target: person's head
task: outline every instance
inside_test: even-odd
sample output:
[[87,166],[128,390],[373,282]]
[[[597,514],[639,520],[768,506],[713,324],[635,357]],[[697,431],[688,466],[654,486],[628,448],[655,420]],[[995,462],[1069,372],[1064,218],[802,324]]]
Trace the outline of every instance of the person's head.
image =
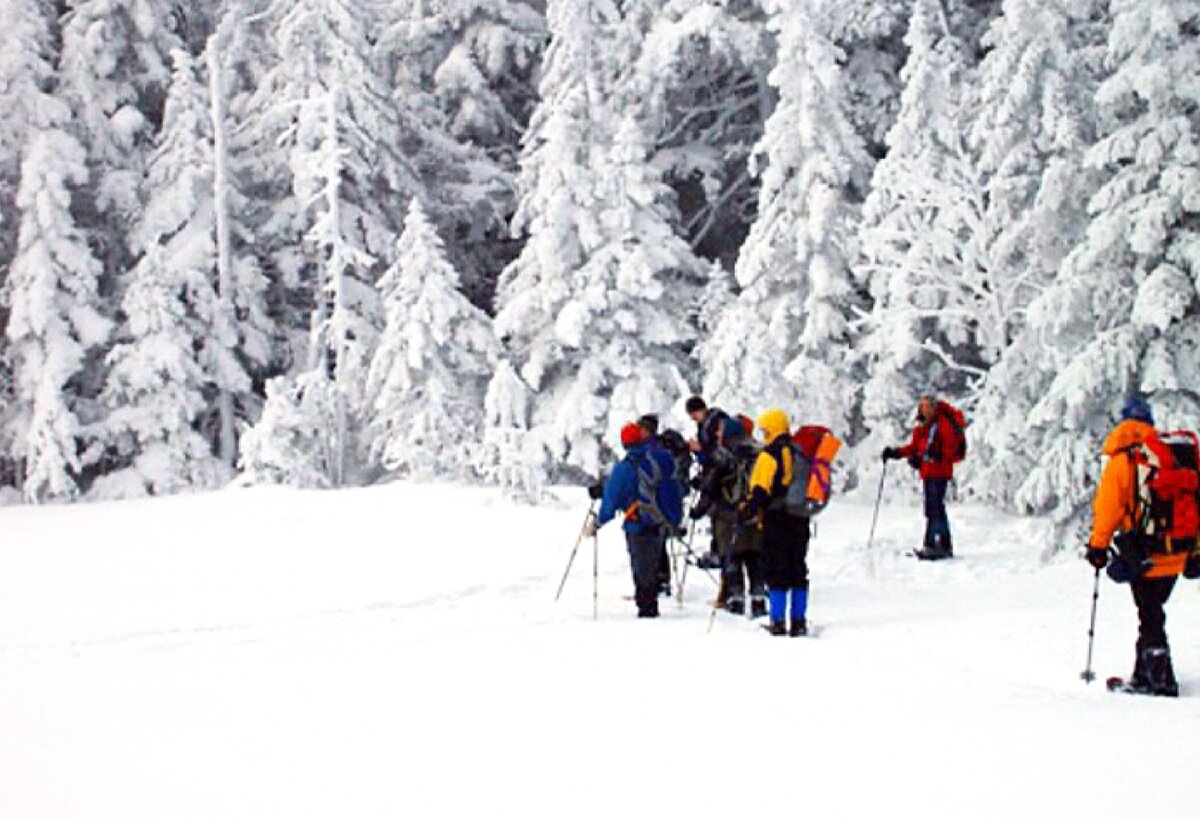
[[1135,395],[1129,397],[1125,402],[1121,411],[1121,416],[1122,420],[1134,420],[1143,422],[1154,426],[1154,420],[1152,410],[1148,402],[1140,396]]
[[727,446],[733,446],[741,442],[748,435],[739,418],[730,418],[723,425],[722,437],[723,443]]
[[649,437],[657,436],[659,428],[659,420],[657,415],[652,413],[643,415],[638,419],[637,424],[644,429]]
[[764,439],[769,443],[782,436],[789,434],[790,430],[790,421],[786,413],[780,409],[772,409],[765,412],[758,418],[758,425],[763,430]]
[[693,395],[685,402],[685,411],[692,421],[697,423],[701,423],[707,415],[708,410],[707,405],[703,398],[697,395]]
[[628,423],[622,429],[620,435],[622,446],[626,449],[630,449],[645,443],[648,438],[647,434],[644,428],[636,423]]
[[928,422],[932,420],[935,414],[937,402],[935,397],[931,394],[925,394],[919,399],[917,410],[918,417],[924,422]]

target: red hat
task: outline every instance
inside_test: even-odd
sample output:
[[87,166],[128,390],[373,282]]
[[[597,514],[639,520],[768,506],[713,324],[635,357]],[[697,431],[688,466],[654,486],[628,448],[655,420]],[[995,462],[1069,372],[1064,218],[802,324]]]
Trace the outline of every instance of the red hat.
[[630,448],[638,445],[644,442],[646,437],[646,432],[644,428],[635,423],[629,423],[624,426],[621,431],[621,443],[626,448]]

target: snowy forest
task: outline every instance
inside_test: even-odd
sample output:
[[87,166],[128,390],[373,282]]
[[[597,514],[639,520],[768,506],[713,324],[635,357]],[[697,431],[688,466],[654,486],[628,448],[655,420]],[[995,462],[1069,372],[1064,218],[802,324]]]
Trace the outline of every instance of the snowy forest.
[[841,477],[850,486],[875,469],[879,450],[904,439],[918,395],[933,391],[967,410],[970,451],[959,492],[1009,510],[1077,519],[1098,471],[1098,445],[1126,394],[1145,394],[1163,427],[1198,427],[1200,412],[1200,0],[0,0],[0,451],[0,492],[7,501],[39,503],[166,494],[242,482],[337,488],[405,477],[491,482],[528,495],[548,481],[579,481],[608,468],[621,424],[646,412],[672,413],[692,391],[727,410],[754,415],[771,405],[833,428],[850,444]]

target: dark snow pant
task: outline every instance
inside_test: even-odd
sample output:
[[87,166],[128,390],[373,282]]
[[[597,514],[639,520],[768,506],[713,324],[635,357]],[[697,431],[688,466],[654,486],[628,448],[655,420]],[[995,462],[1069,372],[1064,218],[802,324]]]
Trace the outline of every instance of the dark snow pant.
[[951,551],[951,532],[945,504],[945,498],[949,482],[947,479],[930,478],[923,481],[924,499],[924,512],[926,519],[926,527],[924,539],[925,549]]
[[764,594],[762,562],[760,551],[760,534],[754,525],[741,522],[735,509],[720,508],[714,512],[714,523],[718,528],[718,538],[721,543],[723,585],[721,602],[744,599],[748,579],[751,595],[759,596]]
[[810,535],[809,518],[797,517],[778,511],[768,511],[764,516],[762,535],[762,551],[764,567],[764,580],[771,590],[793,589],[809,589],[808,569],[806,561]]
[[657,574],[657,588],[659,592],[665,593],[669,594],[671,585],[671,563],[669,553],[667,540],[664,538],[658,559]]
[[1132,681],[1136,685],[1148,688],[1158,693],[1176,693],[1177,686],[1171,662],[1165,627],[1166,617],[1164,607],[1172,592],[1177,579],[1176,577],[1134,580],[1130,585],[1139,616],[1139,634],[1137,644],[1137,653]]
[[658,616],[658,604],[657,600],[659,559],[665,547],[665,533],[658,531],[646,533],[626,533],[627,542],[635,590],[635,600],[639,615],[643,617]]

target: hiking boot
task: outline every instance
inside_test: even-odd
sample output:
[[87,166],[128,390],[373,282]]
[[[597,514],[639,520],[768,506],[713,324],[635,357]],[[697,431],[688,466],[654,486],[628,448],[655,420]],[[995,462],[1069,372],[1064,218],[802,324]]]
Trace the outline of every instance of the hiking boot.
[[637,615],[639,619],[644,618],[655,618],[659,617],[659,613],[657,609],[645,609],[643,610],[639,610]]
[[724,607],[726,611],[734,615],[743,616],[745,612],[745,601],[743,597],[739,596],[731,596],[729,600],[725,603]]
[[1143,687],[1149,692],[1157,696],[1178,697],[1178,686],[1173,670],[1169,649],[1165,647],[1154,647],[1146,649],[1140,653],[1139,662],[1130,684]]
[[919,560],[933,561],[951,558],[954,556],[950,552],[932,545],[932,547],[924,547],[915,551],[914,554]]
[[698,559],[696,564],[700,569],[713,570],[722,568],[722,559],[714,552],[710,551]]
[[766,627],[769,633],[773,636],[787,636],[787,627],[784,621],[780,620],[781,621],[772,621],[769,626]]
[[806,636],[808,633],[806,618],[799,618],[798,620],[793,620],[790,627],[789,634],[792,637]]
[[765,598],[756,596],[752,598],[751,607],[751,617],[756,619],[767,615],[767,604]]

